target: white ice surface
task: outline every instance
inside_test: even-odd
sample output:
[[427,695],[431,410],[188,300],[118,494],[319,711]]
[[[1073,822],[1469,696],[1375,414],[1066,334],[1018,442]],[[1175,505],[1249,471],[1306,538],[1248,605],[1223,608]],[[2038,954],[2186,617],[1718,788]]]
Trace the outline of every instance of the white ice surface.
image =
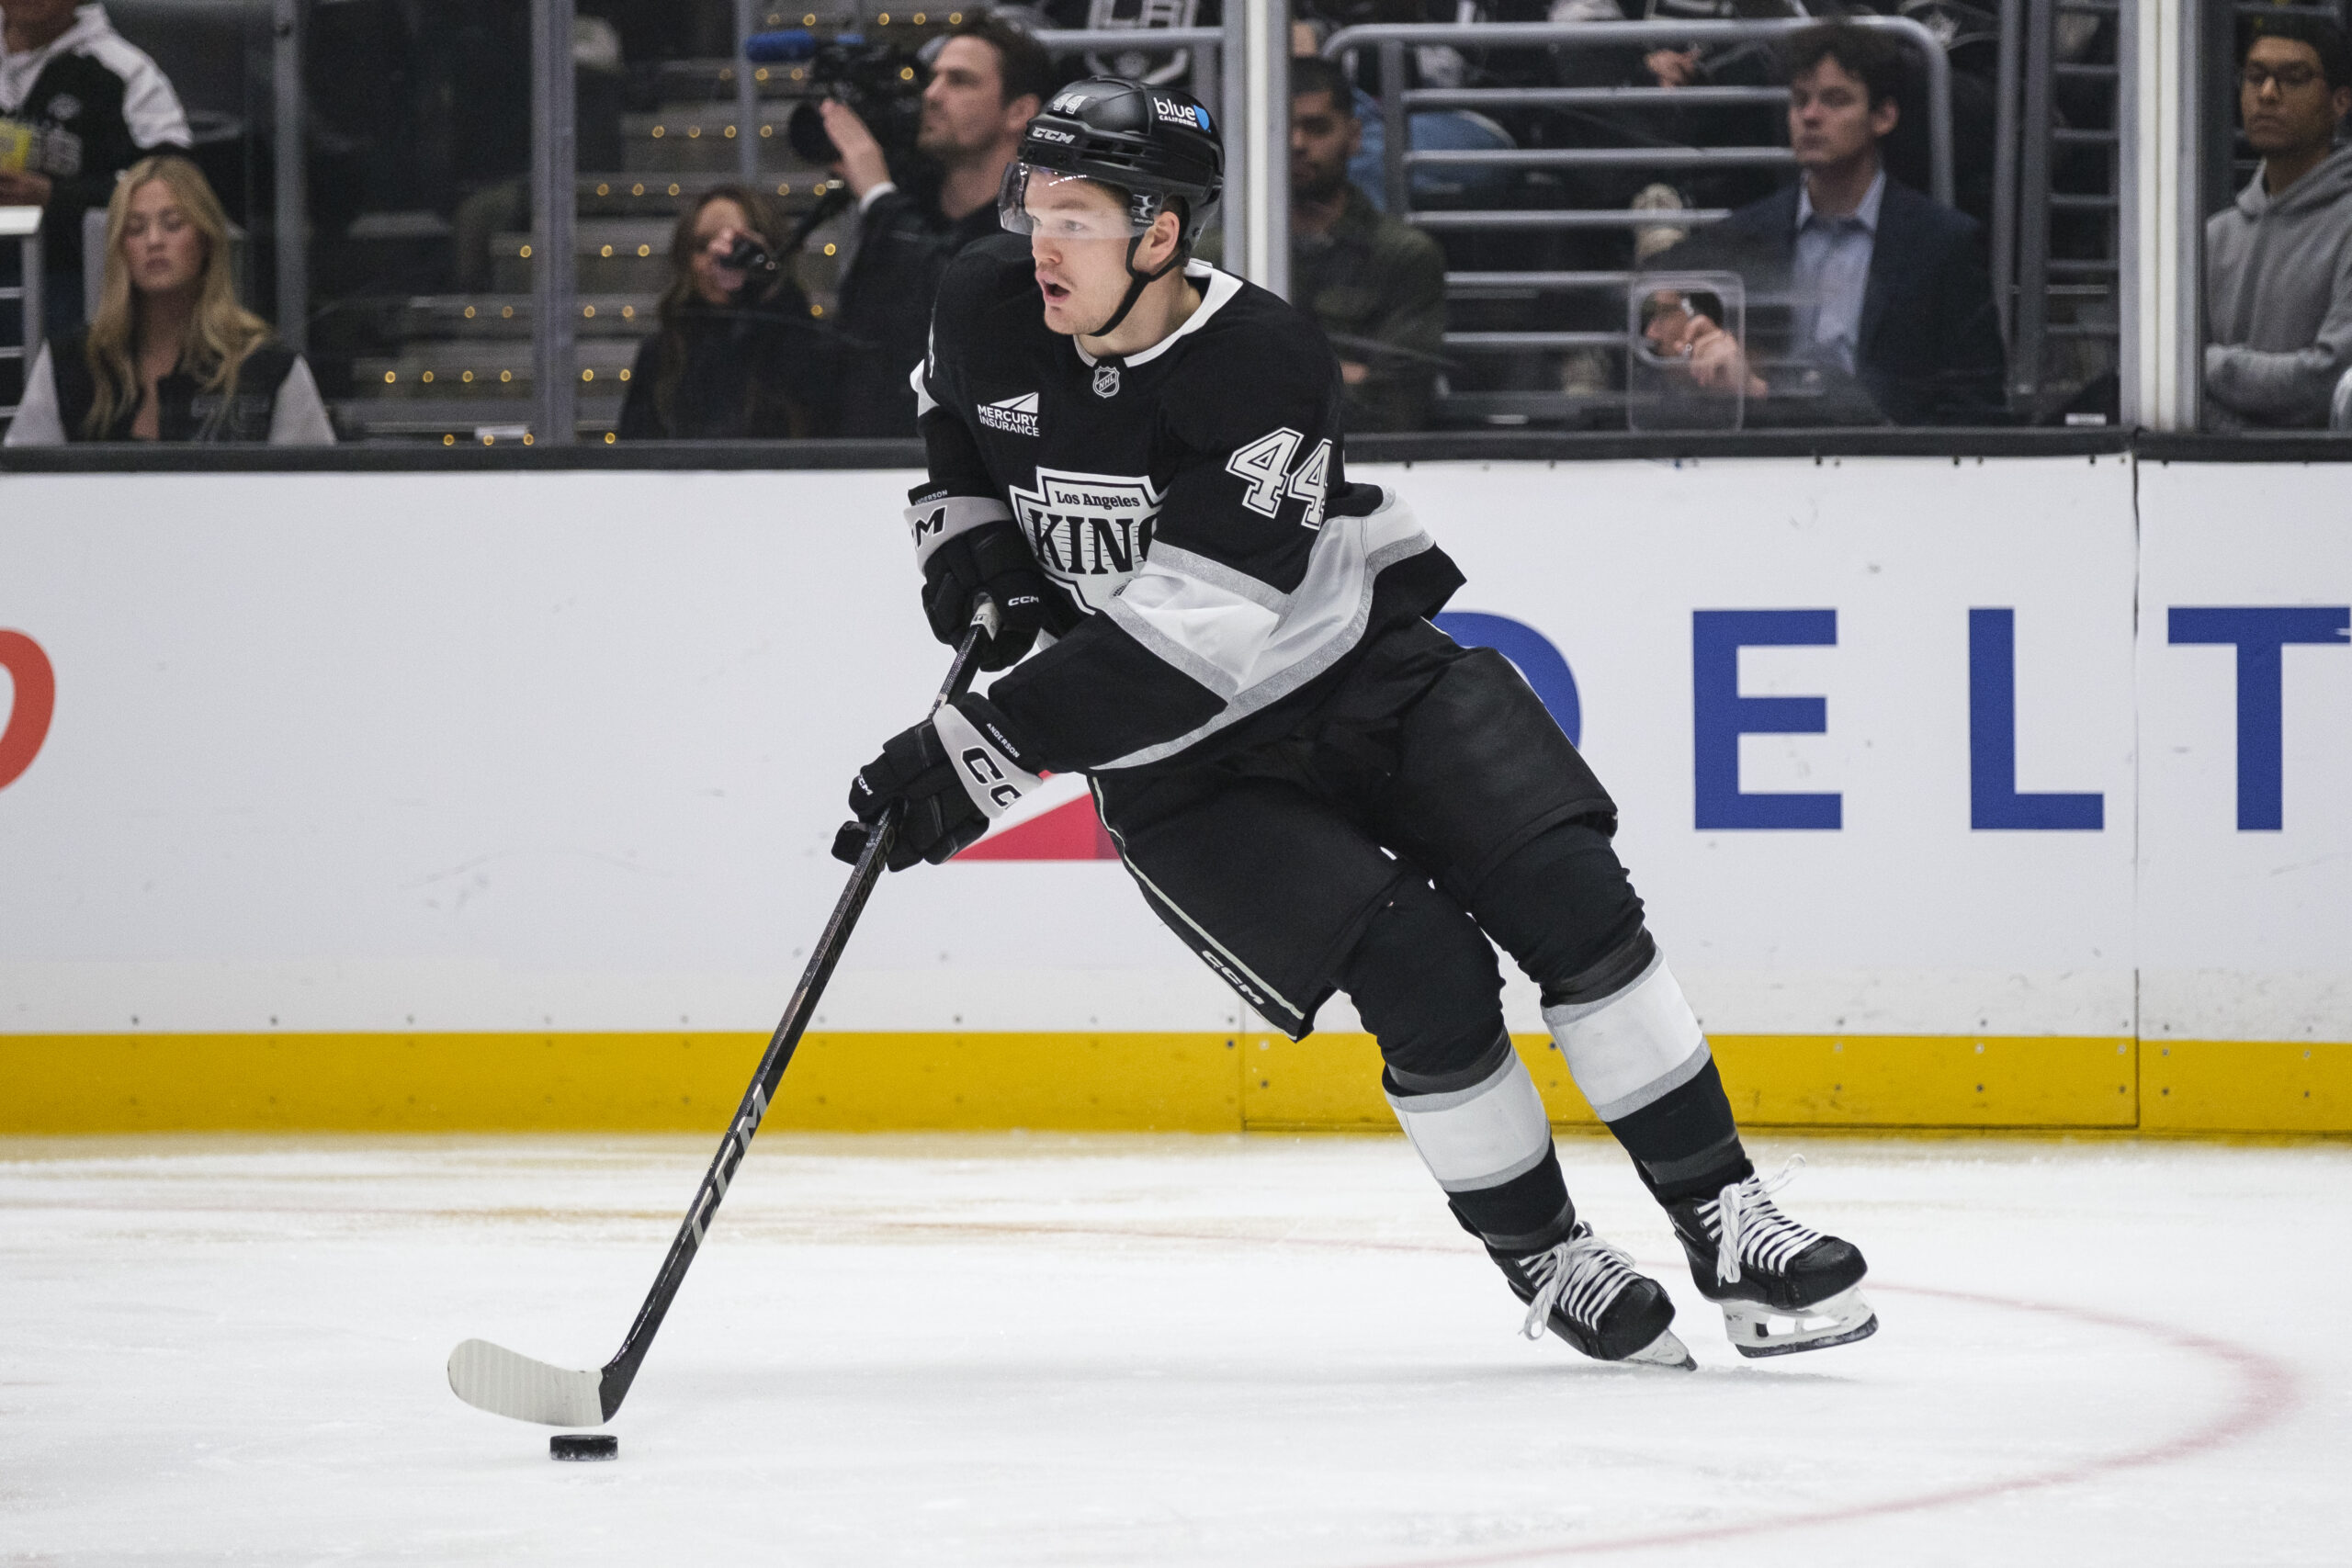
[[1623,1560],[1645,1563],[2345,1563],[2352,1551],[2352,1361],[2341,1320],[2352,1273],[2352,1149],[2110,1143],[1755,1141],[1767,1163],[1801,1145],[1813,1162],[1783,1202],[1866,1248],[1883,1330],[1866,1344],[1771,1362],[1741,1362],[1673,1255],[1668,1231],[1611,1144],[1568,1139],[1562,1153],[1584,1212],[1670,1284],[1697,1373],[1612,1370],[1514,1337],[1521,1309],[1446,1213],[1401,1139],[771,1136],[757,1144],[626,1408],[617,1463],[554,1464],[546,1434],[461,1405],[442,1376],[451,1346],[476,1334],[565,1365],[594,1368],[617,1345],[716,1139],[0,1141],[0,1561],[11,1563],[674,1563],[1458,1565]]

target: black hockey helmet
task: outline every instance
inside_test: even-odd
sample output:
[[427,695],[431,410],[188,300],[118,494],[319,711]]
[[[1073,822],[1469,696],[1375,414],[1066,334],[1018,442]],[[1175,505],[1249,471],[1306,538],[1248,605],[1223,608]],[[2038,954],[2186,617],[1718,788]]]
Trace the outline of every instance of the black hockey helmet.
[[1222,192],[1223,154],[1209,111],[1185,92],[1123,78],[1095,76],[1065,86],[1028,125],[1001,193],[1000,218],[1008,230],[1028,231],[1023,196],[1031,171],[1100,181],[1127,192],[1132,234],[1147,231],[1171,198],[1182,201],[1180,253],[1190,252]]

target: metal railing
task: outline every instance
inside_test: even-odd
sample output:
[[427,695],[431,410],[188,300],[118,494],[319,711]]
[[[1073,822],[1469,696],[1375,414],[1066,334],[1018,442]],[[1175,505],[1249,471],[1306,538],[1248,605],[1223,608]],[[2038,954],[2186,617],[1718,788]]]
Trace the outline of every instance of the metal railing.
[[[574,122],[575,89],[571,46],[574,0],[538,0],[533,10],[533,244],[538,264],[532,268],[534,363],[531,441],[567,445],[577,437],[578,402],[576,254],[571,240],[577,184]],[[1189,51],[1193,92],[1205,103],[1216,103],[1227,128],[1250,125],[1242,73],[1221,70],[1222,61],[1246,51],[1246,7],[1236,4],[1226,26],[1218,28],[1072,29],[1042,30],[1034,36],[1057,58],[1094,50],[1159,48]],[[739,123],[748,126],[756,116],[757,81],[747,46],[760,18],[756,5],[738,0],[733,9],[738,37],[731,72]],[[1246,243],[1250,189],[1247,162],[1229,148],[1224,222],[1229,256]],[[746,134],[738,138],[740,171],[748,184],[756,166],[758,144]]]
[[[0,207],[0,241],[13,240],[17,242],[20,262],[18,285],[0,288],[0,301],[13,300],[17,304],[23,323],[20,344],[0,348],[0,360],[13,359],[18,363],[21,377],[28,381],[41,345],[44,321],[44,257],[40,230],[44,209],[36,206]],[[0,416],[14,417],[19,405],[0,406]]]
[[[1712,44],[1778,38],[1820,24],[1807,17],[1708,22],[1661,21],[1572,23],[1376,24],[1341,28],[1321,50],[1327,59],[1342,60],[1367,50],[1375,51],[1384,134],[1384,183],[1389,211],[1415,223],[1407,170],[1425,166],[1550,167],[1789,164],[1792,160],[1786,148],[1648,148],[1413,152],[1409,146],[1409,112],[1416,107],[1508,107],[1597,105],[1631,109],[1785,101],[1784,88],[1592,87],[1411,90],[1405,86],[1405,57],[1408,47],[1469,45],[1484,50],[1584,49],[1628,45]],[[1884,31],[1908,45],[1926,66],[1931,196],[1948,206],[1953,200],[1951,67],[1938,38],[1920,23],[1906,17],[1855,17],[1850,23]],[[1549,218],[1560,228],[1657,224],[1657,214],[1611,214],[1606,224],[1592,211],[1564,209],[1546,213],[1446,213],[1446,227],[1542,227],[1526,220]],[[1696,220],[1695,213],[1675,214],[1677,224]]]
[[[1374,24],[1341,28],[1322,46],[1325,58],[1345,62],[1367,50],[1376,58],[1383,130],[1382,170],[1385,210],[1425,231],[1551,231],[1700,227],[1727,219],[1732,209],[1549,208],[1535,209],[1430,210],[1413,208],[1411,173],[1421,168],[1531,170],[1653,168],[1714,170],[1794,167],[1793,154],[1786,145],[1661,145],[1566,149],[1416,151],[1410,145],[1410,115],[1418,109],[1596,107],[1634,112],[1786,103],[1785,86],[1407,88],[1407,50],[1433,45],[1473,46],[1482,51],[1718,44],[1781,38],[1819,23],[1803,17],[1713,22],[1643,21],[1579,23]],[[1948,206],[1953,199],[1951,66],[1938,38],[1917,20],[1858,16],[1849,21],[1889,33],[1919,58],[1926,75],[1931,196]],[[1627,333],[1613,330],[1448,332],[1447,349],[1481,355],[1627,347]],[[1623,289],[1638,275],[1631,272],[1448,273],[1450,296],[1526,289],[1553,293]]]
[[[2030,419],[2045,398],[2046,346],[2058,338],[2121,339],[2121,322],[2083,319],[2082,308],[2101,299],[2119,303],[2127,235],[2121,231],[2120,65],[2113,60],[2068,62],[2058,59],[2058,27],[2063,15],[2115,16],[2118,0],[2007,0],[2003,22],[2005,46],[2014,19],[2022,47],[2003,56],[1997,112],[2013,118],[2014,129],[1996,137],[1996,154],[2006,146],[2011,156],[1996,166],[1993,241],[1996,298],[2006,328],[2010,401],[2013,411]],[[2106,127],[2059,126],[2058,84],[2068,79],[2107,90],[2109,123]],[[2053,258],[2053,220],[2062,214],[2105,220],[2097,254]],[[2055,159],[2072,149],[2105,153],[2099,190],[2053,189]],[[2068,320],[2052,321],[2052,302],[2066,304]]]

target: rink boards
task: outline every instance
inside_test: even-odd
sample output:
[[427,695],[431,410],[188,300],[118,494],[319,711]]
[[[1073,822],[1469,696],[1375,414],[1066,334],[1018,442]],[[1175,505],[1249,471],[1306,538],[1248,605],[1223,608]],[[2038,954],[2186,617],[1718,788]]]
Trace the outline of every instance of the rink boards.
[[[899,510],[910,474],[0,476],[0,1132],[183,1127],[716,1127],[731,1107],[844,874],[826,854],[851,772],[921,709],[944,661],[920,625]],[[2352,1131],[2352,488],[2329,466],[2158,465],[2109,457],[1426,465],[1384,471],[1469,575],[1451,626],[1509,652],[1583,748],[1624,809],[1619,845],[1751,1123]],[[1072,784],[962,863],[885,881],[786,1085],[775,1117],[807,1126],[1265,1127],[1393,1125],[1344,999],[1299,1043],[1267,1032],[1145,911]],[[1516,981],[1506,1006],[1557,1118],[1589,1118]]]

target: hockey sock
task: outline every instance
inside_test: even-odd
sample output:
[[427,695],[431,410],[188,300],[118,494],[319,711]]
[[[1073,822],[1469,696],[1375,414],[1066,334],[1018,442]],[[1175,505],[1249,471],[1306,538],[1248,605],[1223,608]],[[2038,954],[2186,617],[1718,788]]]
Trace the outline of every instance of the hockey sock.
[[1544,1016],[1581,1091],[1634,1158],[1645,1181],[1665,1201],[1744,1178],[1750,1171],[1707,1042],[1686,998],[1645,931],[1566,983],[1544,987]]
[[1644,1182],[1663,1205],[1699,1196],[1713,1197],[1724,1187],[1753,1175],[1716,1068],[1710,1058],[1697,1077],[1652,1103],[1607,1124],[1634,1162]]
[[1365,1025],[1375,1035],[1385,1061],[1382,1085],[1403,1127],[1462,1224],[1498,1251],[1517,1257],[1555,1245],[1575,1223],[1543,1104],[1504,1028],[1499,999],[1501,984],[1492,948],[1464,909],[1424,882],[1409,876],[1400,879],[1351,953],[1340,976]]
[[1558,1243],[1574,1224],[1575,1216],[1553,1145],[1548,1117],[1531,1077],[1505,1033],[1499,1032],[1483,1060],[1460,1072],[1437,1078],[1401,1074],[1392,1066],[1383,1073],[1383,1088],[1414,1148],[1439,1183],[1458,1220],[1490,1247],[1509,1256],[1523,1256]]

